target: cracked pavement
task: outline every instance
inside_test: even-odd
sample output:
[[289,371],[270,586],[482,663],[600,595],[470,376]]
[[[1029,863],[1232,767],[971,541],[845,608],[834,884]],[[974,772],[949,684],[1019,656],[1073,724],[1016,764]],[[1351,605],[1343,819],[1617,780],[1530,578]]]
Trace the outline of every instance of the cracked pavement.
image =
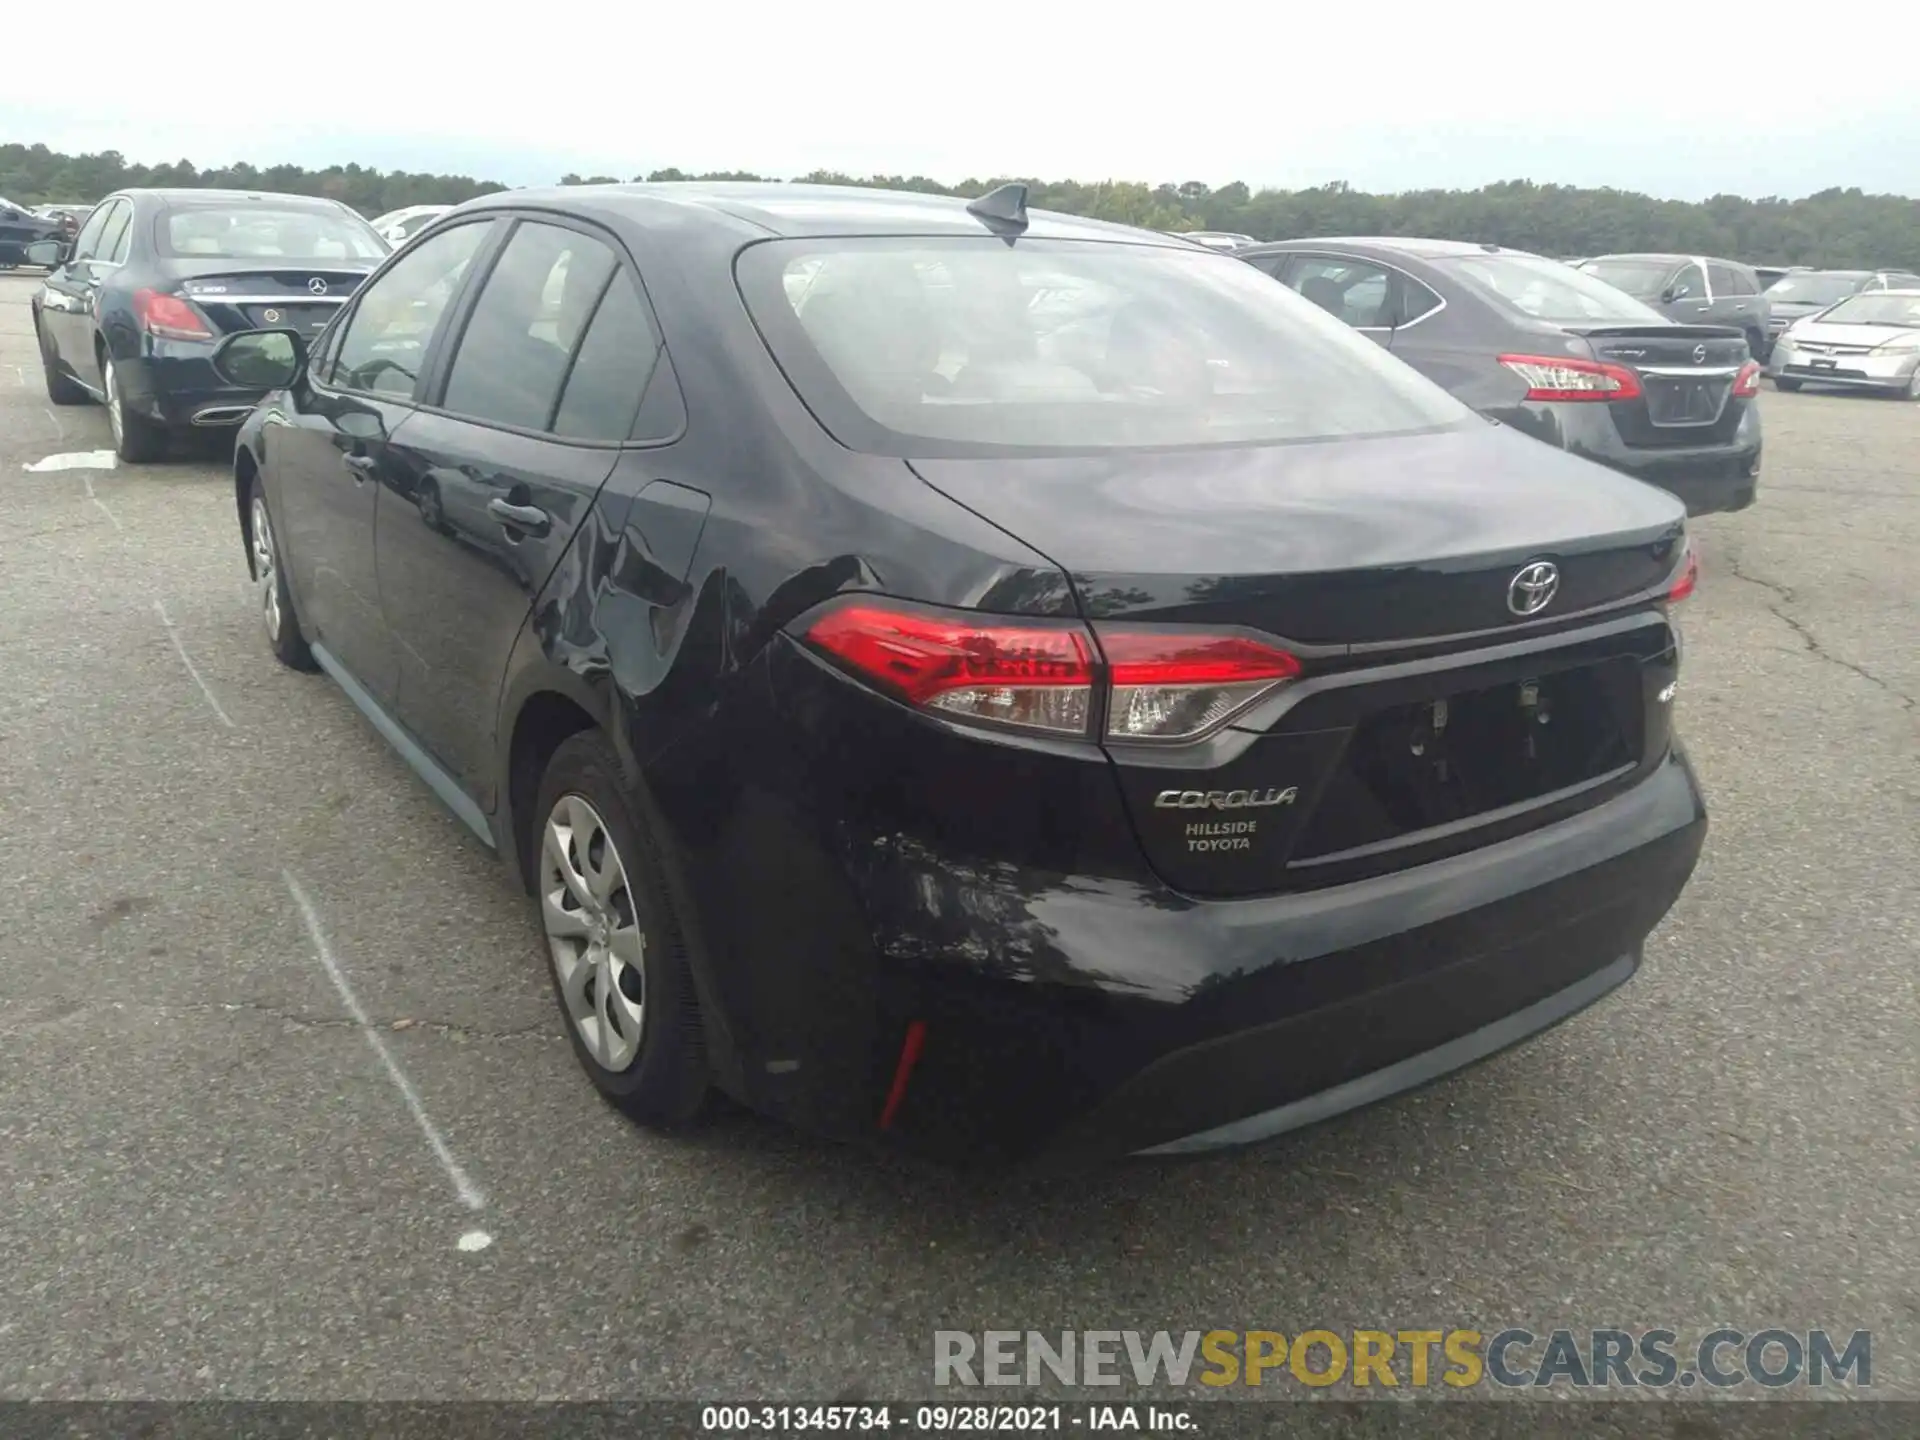
[[[955,1178],[832,1148],[729,1110],[684,1138],[641,1134],[593,1099],[560,1030],[529,905],[329,683],[274,666],[257,631],[222,456],[214,449],[140,470],[24,472],[24,463],[107,444],[100,411],[46,406],[25,310],[32,276],[0,276],[0,475],[11,517],[0,566],[0,1277],[0,1398],[912,1397],[929,1393],[933,1329],[1595,1325],[1873,1328],[1876,1390],[1920,1399],[1920,800],[1914,698],[1920,691],[1920,407],[1846,396],[1764,394],[1767,464],[1755,509],[1699,522],[1702,588],[1686,610],[1680,718],[1714,814],[1701,869],[1625,991],[1546,1037],[1436,1086],[1248,1154],[1047,1182]],[[362,1009],[486,1203],[469,1212],[329,980],[282,877],[297,874]],[[173,646],[175,637],[233,725],[222,725]],[[456,1241],[478,1226],[494,1243],[469,1254]]]

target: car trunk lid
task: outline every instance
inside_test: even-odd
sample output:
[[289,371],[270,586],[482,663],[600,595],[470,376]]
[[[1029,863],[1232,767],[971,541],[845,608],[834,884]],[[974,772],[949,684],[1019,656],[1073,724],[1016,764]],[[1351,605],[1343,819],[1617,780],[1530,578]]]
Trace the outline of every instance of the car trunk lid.
[[1470,430],[1369,441],[1054,459],[912,461],[926,482],[1049,557],[1067,572],[1101,649],[1116,666],[1128,637],[1258,635],[1301,659],[1302,674],[1262,693],[1222,727],[1187,743],[1128,743],[1110,716],[1103,743],[1143,853],[1164,882],[1191,895],[1237,896],[1312,888],[1435,858],[1602,798],[1666,746],[1664,707],[1649,698],[1671,678],[1664,616],[1630,604],[1585,626],[1530,625],[1509,602],[1521,572],[1538,561],[1558,567],[1560,587],[1535,618],[1553,619],[1662,591],[1682,558],[1682,507],[1665,494],[1511,432],[1475,424]]
[[1663,326],[1568,326],[1591,347],[1597,359],[1633,371],[1639,382],[1639,394],[1608,402],[1608,409],[1625,444],[1637,448],[1693,447],[1728,443],[1734,439],[1747,401],[1732,394],[1738,374],[1751,358],[1745,333],[1733,327],[1683,325]]
[[1682,515],[1677,501],[1608,470],[1478,419],[1462,430],[1365,440],[1056,458],[913,460],[925,482],[1043,553],[1070,575],[1089,618],[1248,627],[1314,649],[1410,644],[1511,626],[1508,588],[1519,566],[1546,556],[1561,566],[1552,615],[1579,612],[1644,593],[1672,571]]
[[229,333],[258,328],[289,328],[309,336],[318,333],[365,279],[368,271],[324,265],[313,267],[235,268],[230,260],[198,265],[174,262],[183,275],[173,292],[196,306],[221,331]]

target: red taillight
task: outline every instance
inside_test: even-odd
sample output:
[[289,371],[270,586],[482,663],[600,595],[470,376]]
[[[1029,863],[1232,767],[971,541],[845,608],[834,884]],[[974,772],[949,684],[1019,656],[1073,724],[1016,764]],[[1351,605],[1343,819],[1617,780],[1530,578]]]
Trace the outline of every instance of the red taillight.
[[831,612],[810,626],[807,638],[870,682],[912,704],[958,718],[992,722],[1066,735],[1084,736],[1088,730],[1095,667],[1090,639],[1079,627],[1045,627],[994,620],[953,618],[856,604]]
[[1690,540],[1687,544],[1680,570],[1670,586],[1665,599],[1669,604],[1678,603],[1685,600],[1694,593],[1698,582],[1698,564],[1697,555]]
[[1209,731],[1275,685],[1298,676],[1301,666],[1293,655],[1250,638],[1169,632],[1150,633],[1095,627],[1098,639],[1110,668],[1111,692],[1106,729],[1108,739],[1160,741],[1192,739]]
[[1734,398],[1753,398],[1758,392],[1762,368],[1757,362],[1750,360],[1741,367],[1734,381],[1731,393]]
[[1504,354],[1498,357],[1498,363],[1522,378],[1529,387],[1524,399],[1532,401],[1611,401],[1638,398],[1642,393],[1639,377],[1631,369],[1615,364],[1562,357]]
[[146,289],[135,291],[133,299],[136,316],[141,327],[156,337],[195,340],[212,338],[212,332],[199,314],[187,303],[177,297]]
[[1299,661],[1286,652],[1244,636],[1100,626],[1097,643],[1083,627],[989,617],[940,614],[862,603],[833,610],[809,626],[807,640],[877,688],[947,718],[1002,725],[1065,737],[1090,738],[1096,698],[1106,698],[1105,737],[1122,742],[1189,741],[1209,732],[1273,687],[1300,674]]

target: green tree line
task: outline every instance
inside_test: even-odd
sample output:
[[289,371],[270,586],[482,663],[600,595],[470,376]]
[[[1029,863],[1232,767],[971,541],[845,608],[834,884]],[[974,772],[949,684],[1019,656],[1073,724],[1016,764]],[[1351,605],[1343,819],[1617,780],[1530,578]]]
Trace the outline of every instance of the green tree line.
[[[853,176],[817,170],[789,183],[845,184],[971,197],[1011,178],[1024,178],[1036,207],[1165,230],[1222,229],[1270,239],[1317,235],[1426,235],[1492,243],[1562,256],[1641,250],[1715,254],[1762,264],[1920,268],[1920,199],[1835,188],[1797,199],[1718,196],[1699,202],[1665,200],[1618,189],[1594,189],[1512,180],[1475,189],[1370,194],[1340,182],[1303,190],[1253,189],[1240,181],[1215,188],[1196,181],[1152,185],[1136,181],[1045,181],[1022,177],[975,178],[951,185],[923,176]],[[312,170],[290,164],[261,168],[245,164],[202,170],[185,160],[153,167],[130,163],[116,151],[70,156],[38,145],[0,144],[0,193],[18,203],[89,202],[123,186],[205,186],[327,195],[372,215],[413,203],[456,203],[507,186],[467,176],[385,172],[352,164]],[[666,168],[631,180],[778,180],[745,172],[688,173]],[[614,183],[621,177],[568,175],[562,184]]]

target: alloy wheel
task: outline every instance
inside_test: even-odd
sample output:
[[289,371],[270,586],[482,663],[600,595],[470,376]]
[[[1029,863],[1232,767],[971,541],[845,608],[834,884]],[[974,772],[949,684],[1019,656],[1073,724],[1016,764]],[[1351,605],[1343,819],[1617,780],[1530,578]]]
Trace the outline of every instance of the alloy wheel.
[[252,551],[256,581],[260,588],[263,617],[270,641],[279,642],[283,622],[275,560],[274,540],[264,498],[256,493],[251,508]]
[[547,819],[542,847],[540,901],[542,919],[565,1007],[589,1054],[604,1069],[617,1074],[631,1068],[639,1056],[645,1011],[645,938],[637,925],[626,869],[604,819],[582,796],[572,794],[559,797]]

